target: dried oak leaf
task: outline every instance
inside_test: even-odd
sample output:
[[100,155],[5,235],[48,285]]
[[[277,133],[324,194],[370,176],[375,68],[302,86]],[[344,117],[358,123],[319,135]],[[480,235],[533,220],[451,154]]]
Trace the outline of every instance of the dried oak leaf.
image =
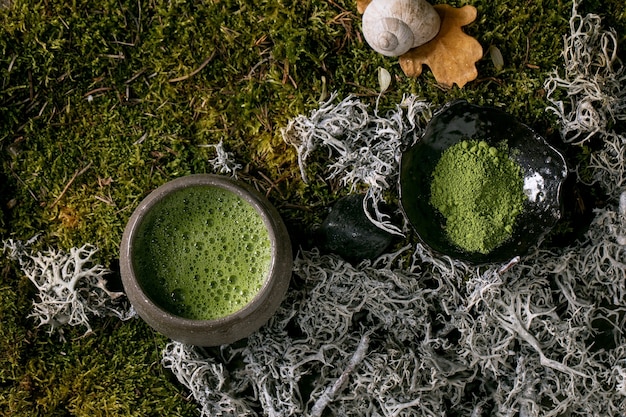
[[357,8],[358,13],[363,14],[366,8],[372,0],[356,0]]
[[450,88],[455,83],[461,88],[468,82],[474,80],[478,75],[475,63],[483,57],[483,48],[477,40],[463,32],[461,28],[475,20],[477,16],[477,11],[475,7],[468,5],[458,8],[443,4],[434,6],[441,18],[441,27],[437,36],[425,44],[410,50],[399,58],[400,65],[404,73],[410,77],[416,77],[422,74],[422,65],[428,65],[438,83]]

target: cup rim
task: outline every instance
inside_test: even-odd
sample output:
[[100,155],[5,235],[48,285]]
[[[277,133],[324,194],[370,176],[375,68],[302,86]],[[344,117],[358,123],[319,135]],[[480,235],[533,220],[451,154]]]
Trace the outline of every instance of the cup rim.
[[[193,332],[207,332],[238,321],[248,322],[255,320],[253,316],[264,304],[274,291],[279,291],[282,299],[289,283],[289,279],[284,279],[279,275],[286,275],[286,267],[279,261],[289,254],[289,278],[291,269],[291,246],[285,226],[277,211],[262,194],[246,183],[224,176],[209,174],[193,174],[171,180],[151,191],[140,203],[130,217],[124,231],[120,248],[120,266],[122,281],[133,307],[146,322],[158,330],[163,327],[176,327],[182,330]],[[229,191],[250,204],[261,218],[269,235],[271,256],[269,269],[262,286],[248,303],[238,310],[227,315],[209,319],[195,319],[183,317],[165,309],[150,298],[142,286],[133,264],[133,248],[137,231],[145,215],[155,206],[172,193],[188,187],[216,187]],[[156,315],[161,322],[167,323],[163,326],[154,323]]]

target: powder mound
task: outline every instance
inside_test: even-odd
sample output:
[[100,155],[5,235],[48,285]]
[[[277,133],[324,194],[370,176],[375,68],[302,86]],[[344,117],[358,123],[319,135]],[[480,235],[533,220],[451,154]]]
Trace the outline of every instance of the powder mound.
[[468,140],[457,143],[444,151],[434,171],[431,186],[431,204],[446,218],[446,232],[452,243],[469,252],[488,253],[511,236],[517,215],[522,211],[524,198],[522,170],[520,166],[508,157],[508,150],[505,144],[495,147],[491,146],[485,141]]

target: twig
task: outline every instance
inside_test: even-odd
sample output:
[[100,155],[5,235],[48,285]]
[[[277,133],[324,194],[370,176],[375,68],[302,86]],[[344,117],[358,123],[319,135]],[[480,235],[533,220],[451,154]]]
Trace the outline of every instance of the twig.
[[33,198],[34,200],[38,202],[39,200],[32,190],[28,187],[28,186],[17,174],[14,170],[12,166],[10,166],[10,168],[11,172],[16,179],[22,184]]
[[367,334],[362,336],[358,345],[346,368],[332,386],[328,387],[325,391],[317,400],[311,409],[310,417],[320,417],[327,406],[340,391],[342,390],[350,375],[365,357],[369,346],[369,338]]
[[194,76],[201,71],[205,67],[206,67],[213,58],[215,55],[216,51],[213,51],[213,52],[197,69],[193,71],[189,74],[176,78],[170,79],[169,82],[172,83],[183,81],[190,78]]
[[125,84],[129,84],[131,83],[147,71],[147,69],[145,68],[143,68],[137,72],[129,79],[124,82]]
[[281,197],[285,197],[284,196],[278,187],[277,183],[271,180],[268,176],[261,172],[259,172],[259,175],[266,181],[270,184],[270,187],[266,189],[266,193],[265,194],[267,198],[273,189],[276,190]]
[[100,87],[90,91],[83,94],[83,97],[87,97],[94,94],[104,92],[109,91],[113,88],[109,87]]
[[60,194],[54,201],[51,205],[50,207],[54,207],[60,200],[67,191],[76,178],[84,173],[92,166],[92,162],[91,161],[88,165],[81,169],[76,171],[66,185]]

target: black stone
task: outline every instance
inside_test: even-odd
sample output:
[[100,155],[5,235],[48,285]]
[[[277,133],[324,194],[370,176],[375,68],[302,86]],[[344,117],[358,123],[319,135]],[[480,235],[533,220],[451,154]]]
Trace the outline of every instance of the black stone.
[[393,235],[379,228],[370,221],[363,210],[363,195],[355,194],[340,198],[332,208],[328,216],[314,232],[314,244],[324,253],[334,253],[351,262],[356,262],[366,259],[373,259],[381,255],[393,240]]

